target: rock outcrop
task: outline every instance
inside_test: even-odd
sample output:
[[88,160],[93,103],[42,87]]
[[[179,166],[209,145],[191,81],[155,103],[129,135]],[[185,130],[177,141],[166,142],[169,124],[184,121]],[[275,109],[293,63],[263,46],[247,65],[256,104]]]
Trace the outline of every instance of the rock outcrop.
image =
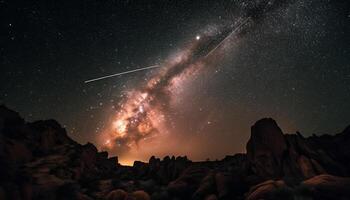
[[247,155],[249,160],[251,164],[252,170],[258,175],[265,178],[269,178],[278,177],[283,174],[283,162],[284,156],[287,150],[287,142],[281,130],[273,119],[263,119],[258,121],[252,126],[251,131],[251,136],[247,144]]
[[240,199],[327,199],[350,199],[350,178],[348,178],[350,171],[350,127],[346,128],[342,133],[333,135],[315,136],[305,138],[300,133],[292,134],[284,134],[275,121],[268,118],[257,121],[251,128],[251,136],[247,144],[247,153],[227,156],[222,160],[216,161],[193,162],[184,157],[165,156],[162,160],[153,156],[149,159],[148,163],[136,161],[132,167],[119,165],[117,157],[108,157],[108,152],[99,152],[93,144],[89,143],[82,145],[72,140],[56,120],[47,120],[27,123],[15,112],[1,105],[0,107],[0,199],[11,199],[19,200],[42,199],[54,200],[67,199],[87,200],[94,199],[121,200],[146,200],[191,199],[195,200]]
[[283,180],[279,180],[275,181],[273,180],[269,180],[252,187],[251,187],[247,195],[247,200],[253,200],[266,199],[273,198],[273,195],[278,189],[285,188],[287,187],[284,181]]
[[350,199],[350,178],[334,176],[326,174],[321,174],[323,175],[318,175],[306,180],[305,180],[294,186],[289,186],[282,180],[269,180],[252,187],[247,194],[246,200],[256,200],[263,199],[270,200],[291,199],[289,200],[298,199],[313,199],[322,200],[341,199],[346,200]]
[[[318,143],[314,141],[318,139],[306,139],[299,133],[288,135],[283,134],[283,133],[274,120],[270,118],[266,118],[258,121],[252,127],[251,137],[247,144],[247,155],[252,171],[257,175],[264,180],[284,178],[293,181],[298,181],[321,174],[328,173],[338,175],[348,175],[347,164],[345,159],[332,156],[332,154],[339,155],[329,150],[323,149],[321,145],[316,148],[314,148]],[[329,143],[322,145],[330,146]],[[336,150],[338,147],[334,147]]]
[[347,178],[329,175],[328,174],[325,174],[316,176],[302,182],[302,185],[305,186],[310,189],[311,193],[315,200],[316,199],[349,199],[350,197],[350,178]]
[[[117,158],[108,158],[107,152],[98,152],[95,146],[89,143],[85,145],[78,144],[68,137],[65,130],[54,120],[39,121],[32,123],[25,123],[23,119],[16,113],[0,105],[0,120],[1,124],[0,139],[0,159],[1,187],[5,192],[6,199],[54,199],[58,197],[66,198],[69,196],[82,197],[81,190],[85,183],[97,182],[97,180],[113,176],[117,167]],[[68,192],[61,193],[62,189]]]

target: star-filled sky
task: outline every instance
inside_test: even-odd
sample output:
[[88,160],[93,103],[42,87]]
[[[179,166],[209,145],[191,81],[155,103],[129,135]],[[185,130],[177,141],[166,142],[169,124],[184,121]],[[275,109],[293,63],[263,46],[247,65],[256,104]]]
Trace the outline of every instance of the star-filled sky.
[[[26,1],[0,0],[1,27],[0,48],[0,102],[17,111],[28,121],[54,118],[64,126],[71,137],[81,143],[92,142],[100,149],[119,156],[122,163],[128,164],[135,160],[147,160],[152,155],[186,155],[192,160],[221,159],[226,155],[245,151],[245,145],[249,137],[251,124],[263,117],[274,117],[285,132],[299,131],[305,135],[340,132],[350,123],[350,3],[345,0],[298,0],[270,1],[266,0],[178,1],[110,1],[85,0],[71,1]],[[153,65],[160,67],[88,83],[83,82],[90,79]]]

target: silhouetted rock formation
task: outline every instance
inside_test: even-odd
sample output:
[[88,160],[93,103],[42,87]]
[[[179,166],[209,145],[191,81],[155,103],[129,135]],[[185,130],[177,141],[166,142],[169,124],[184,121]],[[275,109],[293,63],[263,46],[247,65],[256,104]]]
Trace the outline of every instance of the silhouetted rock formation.
[[[252,133],[247,145],[247,153],[248,159],[252,168],[253,172],[263,179],[274,179],[278,178],[293,179],[297,179],[301,180],[312,177],[316,175],[327,173],[338,175],[347,175],[349,171],[346,168],[348,163],[345,158],[349,155],[346,153],[348,147],[344,147],[346,143],[349,144],[350,140],[342,140],[338,142],[341,147],[334,146],[335,142],[332,149],[330,142],[323,143],[315,141],[320,138],[314,136],[313,138],[305,139],[300,133],[289,135],[284,135],[274,120],[269,118],[260,120],[252,126]],[[343,152],[334,152],[337,148],[342,148]],[[337,136],[332,136],[336,138],[346,134],[342,133]],[[322,146],[329,147],[326,151]]]
[[348,176],[350,172],[350,127],[346,128],[342,133],[334,135],[313,136],[305,139],[300,133],[285,135],[273,119],[268,118],[257,121],[251,128],[251,136],[247,144],[247,154],[238,154],[231,156],[227,156],[222,160],[216,161],[193,162],[184,157],[172,157],[166,156],[163,160],[152,156],[147,164],[136,160],[132,167],[119,165],[117,157],[108,157],[108,152],[99,152],[93,144],[89,143],[82,145],[77,143],[67,136],[66,131],[54,120],[49,120],[26,123],[19,114],[0,105],[0,199],[14,199],[18,200],[37,199],[73,199],[86,200],[93,199],[122,200],[130,199],[143,200],[192,199],[196,200],[237,199],[247,199],[251,200],[268,199],[350,199],[350,180]]
[[247,144],[247,155],[253,171],[258,175],[265,178],[272,178],[281,176],[283,172],[283,162],[284,156],[287,150],[287,142],[281,130],[273,119],[263,119],[258,121],[252,126],[251,131],[251,137]]
[[151,177],[156,181],[162,184],[165,184],[172,180],[173,180],[179,176],[181,172],[185,169],[191,164],[191,163],[190,159],[189,161],[186,156],[182,157],[180,156],[175,158],[173,155],[171,159],[168,155],[162,160],[153,156],[149,159],[149,163],[144,163],[140,161],[135,161],[133,167],[134,175],[139,179],[146,179],[150,177]]

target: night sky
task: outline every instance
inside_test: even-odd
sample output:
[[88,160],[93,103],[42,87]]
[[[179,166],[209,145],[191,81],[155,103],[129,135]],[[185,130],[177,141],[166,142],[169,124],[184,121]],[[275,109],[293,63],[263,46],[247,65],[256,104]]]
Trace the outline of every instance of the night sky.
[[[350,3],[345,0],[302,0],[286,1],[260,14],[259,1],[238,0],[208,1],[101,1],[86,0],[68,1],[28,1],[0,0],[1,29],[0,44],[0,102],[17,111],[28,121],[53,118],[65,126],[70,136],[81,143],[92,142],[100,149],[104,149],[119,156],[124,163],[134,159],[147,160],[150,155],[186,155],[193,160],[220,159],[226,155],[244,151],[250,132],[250,126],[261,117],[273,117],[285,132],[299,131],[304,135],[327,133],[332,134],[342,131],[350,122]],[[206,38],[219,38],[221,31],[247,17],[251,17],[251,23],[242,32],[227,39],[209,56],[199,57],[193,53],[199,45],[208,44]],[[136,111],[121,113],[122,107],[131,106],[137,97],[147,93],[146,102],[137,105],[137,126],[143,130],[136,132],[128,126],[125,131],[124,123],[132,119],[124,117],[132,115],[134,120]],[[89,83],[83,83],[89,79],[144,67],[160,64],[159,68],[129,74]],[[166,70],[180,67],[182,71],[168,76]],[[148,86],[155,77],[161,80],[160,86]],[[113,128],[122,129],[123,135],[114,135]],[[118,125],[121,115],[127,120]],[[204,50],[209,52],[213,47]]]

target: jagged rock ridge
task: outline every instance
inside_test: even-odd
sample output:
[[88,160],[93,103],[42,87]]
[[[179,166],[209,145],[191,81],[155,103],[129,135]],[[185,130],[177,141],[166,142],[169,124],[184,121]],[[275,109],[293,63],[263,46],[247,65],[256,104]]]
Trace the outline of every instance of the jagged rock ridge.
[[175,199],[251,199],[350,199],[350,180],[349,176],[350,172],[350,126],[341,133],[336,135],[313,136],[305,139],[300,133],[287,135],[283,133],[274,120],[269,118],[259,120],[251,127],[251,136],[247,144],[247,154],[237,154],[218,161],[193,162],[184,157],[166,157],[162,159],[151,157],[148,163],[136,161],[132,167],[118,165],[118,157],[108,157],[108,152],[98,152],[95,146],[90,143],[83,145],[77,143],[67,136],[66,131],[54,120],[49,120],[26,123],[19,114],[0,105],[0,199],[109,199],[113,200],[124,199]]

